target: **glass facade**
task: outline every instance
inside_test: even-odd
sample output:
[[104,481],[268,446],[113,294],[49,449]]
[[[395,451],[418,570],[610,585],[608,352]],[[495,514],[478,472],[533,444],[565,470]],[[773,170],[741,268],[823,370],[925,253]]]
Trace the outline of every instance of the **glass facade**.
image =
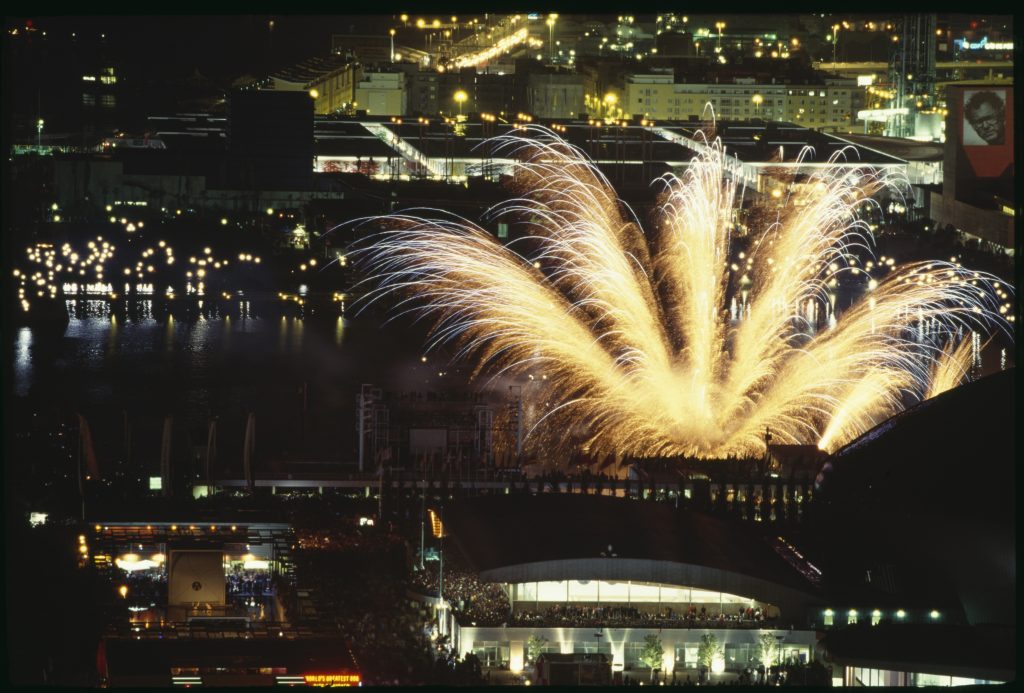
[[510,644],[507,640],[502,642],[496,641],[479,641],[474,643],[472,651],[481,661],[482,666],[489,667],[507,666],[510,659]]
[[611,653],[611,645],[607,640],[596,638],[593,640],[574,641],[573,646],[573,653],[580,654],[593,654],[602,653],[607,655],[610,661],[612,656]]
[[944,687],[970,685],[990,685],[1003,683],[998,681],[932,674],[905,672],[858,667],[847,667],[845,682],[846,686],[906,686],[915,687],[938,686]]
[[624,662],[626,669],[635,668],[647,667],[640,659],[645,645],[641,642],[630,642],[624,644]]
[[691,668],[696,668],[698,665],[698,644],[687,644],[683,645],[677,645],[675,654],[676,660],[676,667]]
[[554,602],[617,603],[695,605],[752,606],[756,603],[750,598],[732,594],[679,586],[639,582],[616,582],[593,580],[570,580],[521,583],[512,586],[512,594],[515,602]]

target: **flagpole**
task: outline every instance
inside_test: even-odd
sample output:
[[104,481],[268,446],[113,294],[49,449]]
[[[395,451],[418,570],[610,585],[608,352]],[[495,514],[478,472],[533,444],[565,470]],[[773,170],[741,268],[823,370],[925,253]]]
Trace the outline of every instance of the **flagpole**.
[[422,504],[421,513],[421,540],[420,563],[420,570],[424,569],[425,534],[425,515],[426,511],[425,506],[425,495],[426,487],[425,474],[422,482],[421,493]]

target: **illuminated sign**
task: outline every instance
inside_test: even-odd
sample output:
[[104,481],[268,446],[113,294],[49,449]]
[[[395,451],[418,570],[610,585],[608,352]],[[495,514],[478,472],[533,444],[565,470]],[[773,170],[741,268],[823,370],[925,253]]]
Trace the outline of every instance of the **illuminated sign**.
[[989,42],[988,37],[986,36],[977,42],[970,42],[966,37],[961,39],[954,39],[954,43],[956,47],[962,50],[1000,50],[1009,51],[1013,50],[1013,42]]
[[303,677],[306,684],[314,686],[358,686],[360,683],[360,674],[304,674]]

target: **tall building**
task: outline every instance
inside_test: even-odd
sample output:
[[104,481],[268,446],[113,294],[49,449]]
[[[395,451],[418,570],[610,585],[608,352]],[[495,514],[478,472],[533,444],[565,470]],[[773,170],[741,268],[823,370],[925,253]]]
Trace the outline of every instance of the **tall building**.
[[365,72],[364,79],[356,85],[354,99],[356,109],[362,111],[371,116],[397,116],[406,114],[408,98],[406,86],[406,76],[404,72],[396,71]]
[[362,64],[353,60],[350,56],[333,55],[326,58],[313,58],[273,74],[262,86],[279,91],[299,91],[309,93],[314,99],[314,112],[319,115],[326,115],[348,110],[354,101],[356,84],[362,79],[363,71]]
[[677,83],[670,73],[656,74],[638,74],[628,77],[619,103],[624,113],[659,120],[685,120],[705,117],[705,107],[710,103],[717,118],[732,119],[758,118],[793,122],[807,127],[835,131],[849,131],[854,125],[856,99],[859,91],[853,80],[830,79],[824,84],[797,84],[759,83],[753,78],[734,78],[734,83]]
[[530,113],[538,117],[549,118],[574,118],[585,110],[584,97],[587,92],[583,75],[574,73],[548,74],[529,74],[526,89],[526,105]]
[[909,137],[914,135],[915,112],[935,105],[936,47],[937,18],[935,14],[909,14],[902,17],[890,62],[890,83],[894,86],[895,94],[893,107],[899,109],[907,108],[909,113],[897,116],[891,123],[893,136]]
[[948,110],[945,127],[946,139],[942,192],[931,192],[931,216],[940,224],[946,225],[1012,252],[1015,244],[1014,108],[1013,87],[998,83],[992,84],[948,85],[946,91]]

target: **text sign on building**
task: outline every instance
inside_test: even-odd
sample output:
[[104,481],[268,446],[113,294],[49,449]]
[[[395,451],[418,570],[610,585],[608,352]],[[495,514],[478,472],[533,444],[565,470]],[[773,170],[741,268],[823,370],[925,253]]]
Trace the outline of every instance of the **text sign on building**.
[[306,684],[314,686],[357,686],[361,683],[359,674],[336,674],[305,674],[303,677]]
[[976,42],[971,42],[966,38],[958,39],[954,39],[954,43],[960,50],[996,50],[1013,51],[1013,42],[990,42],[987,36]]

